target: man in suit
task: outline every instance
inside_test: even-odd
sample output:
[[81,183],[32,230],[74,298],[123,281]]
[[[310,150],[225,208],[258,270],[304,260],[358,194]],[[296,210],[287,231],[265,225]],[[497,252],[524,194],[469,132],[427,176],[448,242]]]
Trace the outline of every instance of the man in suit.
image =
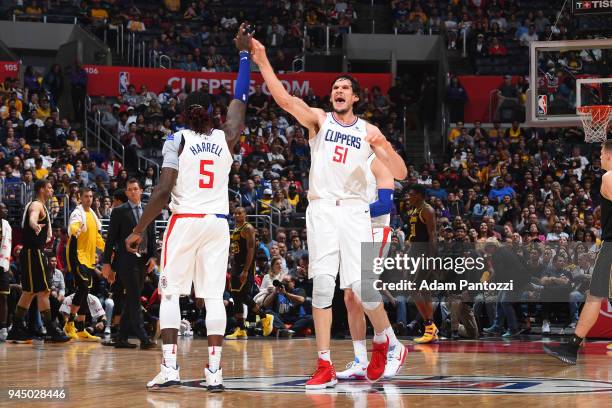
[[104,253],[102,274],[110,281],[114,281],[115,275],[111,267],[111,259],[114,251],[115,257],[113,264],[116,268],[116,272],[121,283],[125,290],[125,294],[118,333],[114,344],[116,348],[133,348],[137,345],[128,342],[128,337],[131,332],[141,340],[140,349],[152,349],[156,346],[148,337],[145,330],[141,311],[140,296],[143,288],[146,266],[149,260],[156,255],[156,246],[154,224],[150,225],[146,232],[146,236],[137,254],[127,252],[124,243],[138,222],[143,212],[141,198],[143,191],[138,180],[133,178],[128,180],[126,188],[127,202],[113,209],[111,215],[106,247]]

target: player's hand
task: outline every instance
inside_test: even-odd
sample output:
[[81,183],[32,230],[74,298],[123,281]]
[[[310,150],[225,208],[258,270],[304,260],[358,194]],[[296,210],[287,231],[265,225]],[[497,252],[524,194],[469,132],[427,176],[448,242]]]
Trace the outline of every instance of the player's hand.
[[251,42],[252,34],[248,33],[246,24],[242,23],[239,28],[236,37],[234,38],[234,42],[236,46],[239,51],[249,51],[251,46]]
[[42,229],[42,225],[40,224],[36,224],[36,225],[33,229],[36,235],[40,235],[38,234],[40,233]]
[[112,273],[111,266],[110,264],[103,264],[101,272],[103,278],[107,280],[108,280],[111,273]]
[[389,143],[386,139],[384,135],[378,130],[376,130],[376,131],[368,133],[365,138],[365,141],[371,145],[373,147],[386,148]]
[[258,66],[267,61],[266,50],[264,45],[256,39],[252,38],[251,41],[251,55],[252,59]]
[[138,249],[139,246],[142,240],[142,236],[139,234],[132,233],[125,239],[126,247],[127,251],[131,253],[137,253]]
[[244,284],[246,282],[248,275],[248,271],[243,271],[240,275],[240,280],[241,284]]

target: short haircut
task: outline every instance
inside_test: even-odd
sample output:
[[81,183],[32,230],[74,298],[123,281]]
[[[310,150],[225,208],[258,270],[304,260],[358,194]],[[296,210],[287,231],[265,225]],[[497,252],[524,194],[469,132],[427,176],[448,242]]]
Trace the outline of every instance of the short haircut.
[[358,82],[355,78],[350,75],[346,74],[342,74],[342,75],[337,76],[332,82],[331,88],[333,89],[333,85],[339,80],[344,79],[349,80],[351,83],[352,90],[354,94],[359,95],[360,91],[360,87]]
[[122,189],[117,189],[113,194],[113,199],[121,202],[124,203],[128,201],[127,196],[124,190]]
[[92,192],[93,194],[93,190],[91,188],[87,187],[82,187],[79,192],[81,196],[88,192]]
[[42,189],[46,188],[47,184],[50,184],[48,180],[46,179],[40,179],[36,181],[34,185],[34,190],[36,194],[39,194]]
[[426,195],[426,187],[425,189],[424,185],[418,184],[413,184],[409,187],[409,191],[411,190],[420,195],[423,197],[427,196]]
[[139,187],[142,187],[140,181],[136,178],[133,177],[128,179],[126,185],[129,184],[137,183]]

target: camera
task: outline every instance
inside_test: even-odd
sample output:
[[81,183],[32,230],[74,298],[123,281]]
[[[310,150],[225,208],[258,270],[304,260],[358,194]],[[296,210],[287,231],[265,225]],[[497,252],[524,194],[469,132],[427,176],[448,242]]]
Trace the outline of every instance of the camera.
[[286,291],[287,289],[287,288],[285,284],[277,279],[274,279],[272,283],[274,287],[281,288],[279,287],[283,287]]

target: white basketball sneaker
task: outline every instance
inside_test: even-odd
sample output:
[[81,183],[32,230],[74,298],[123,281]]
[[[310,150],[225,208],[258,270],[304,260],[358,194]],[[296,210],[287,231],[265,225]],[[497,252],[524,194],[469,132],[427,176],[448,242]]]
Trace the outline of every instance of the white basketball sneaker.
[[364,366],[356,357],[355,360],[347,364],[345,370],[340,372],[336,373],[336,378],[339,380],[363,380],[366,378],[367,362]]
[[147,390],[158,390],[175,386],[181,385],[180,377],[179,372],[179,367],[175,368],[167,367],[163,364],[160,364],[160,371],[154,379],[147,383]]
[[0,329],[0,342],[5,342],[7,338],[8,334],[8,332],[7,328],[4,328]]
[[402,366],[404,363],[407,353],[407,348],[398,341],[396,345],[390,346],[387,355],[387,361],[384,372],[383,377],[387,379],[395,376],[400,371]]
[[222,372],[222,369],[220,368],[215,372],[213,373],[210,371],[208,365],[205,369],[205,375],[206,385],[209,392],[220,392],[224,391]]

